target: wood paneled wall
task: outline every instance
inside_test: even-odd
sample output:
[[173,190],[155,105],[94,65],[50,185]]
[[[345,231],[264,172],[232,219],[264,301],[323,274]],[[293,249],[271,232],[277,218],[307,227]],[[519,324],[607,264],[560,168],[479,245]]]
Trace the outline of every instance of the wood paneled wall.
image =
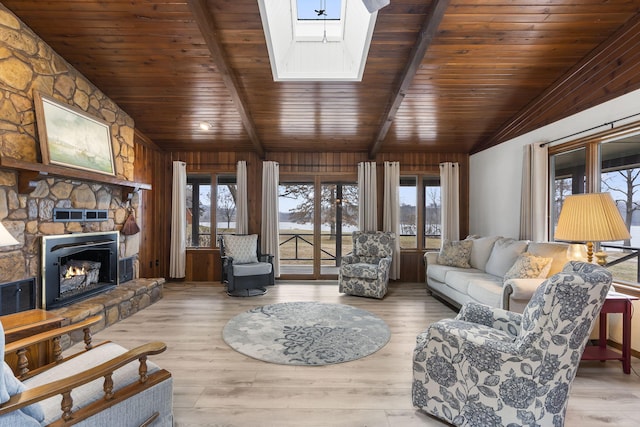
[[[249,233],[260,233],[261,221],[262,173],[262,160],[253,152],[178,152],[162,153],[143,137],[137,138],[136,171],[153,184],[153,190],[143,195],[144,223],[150,231],[144,233],[141,251],[141,273],[168,277],[170,234],[171,162],[177,160],[186,162],[188,173],[235,173],[237,160],[247,161],[249,218]],[[357,163],[369,160],[366,153],[302,152],[267,152],[266,160],[279,162],[281,176],[301,176],[314,177],[318,175],[348,177],[353,180],[357,179]],[[469,166],[469,156],[461,153],[380,153],[375,160],[378,164],[379,200],[383,200],[382,185],[384,161],[400,161],[402,174],[439,175],[439,163],[447,161],[460,163],[461,174],[461,235],[468,234]],[[187,251],[187,270],[185,280],[206,281],[218,281],[220,277],[220,257],[218,249],[195,249]],[[401,257],[403,267],[401,281],[424,281],[422,250],[404,250]],[[378,216],[382,222],[383,206],[380,202]]]
[[152,190],[140,192],[140,205],[138,223],[141,229],[140,238],[140,250],[139,255],[140,277],[168,277],[169,268],[171,207],[171,170],[165,153],[160,150],[142,134],[136,131],[134,139],[135,143],[135,177],[137,181],[152,183]]

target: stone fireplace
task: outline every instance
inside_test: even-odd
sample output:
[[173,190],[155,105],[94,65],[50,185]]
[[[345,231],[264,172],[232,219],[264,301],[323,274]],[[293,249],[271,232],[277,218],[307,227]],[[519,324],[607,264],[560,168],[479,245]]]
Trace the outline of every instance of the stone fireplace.
[[118,283],[118,232],[96,232],[46,236],[42,236],[42,285],[41,289],[42,297],[42,308],[49,310],[62,307],[79,301],[114,288]]

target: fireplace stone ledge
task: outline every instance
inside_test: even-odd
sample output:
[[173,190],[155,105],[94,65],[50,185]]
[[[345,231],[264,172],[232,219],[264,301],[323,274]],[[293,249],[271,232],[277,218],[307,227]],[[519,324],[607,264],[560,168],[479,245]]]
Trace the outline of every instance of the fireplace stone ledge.
[[[138,278],[119,285],[113,289],[71,305],[57,309],[51,310],[51,312],[66,318],[68,324],[75,324],[89,317],[102,314],[103,320],[91,328],[93,334],[98,332],[128,317],[160,300],[163,295],[164,278]],[[67,349],[76,343],[84,341],[81,330],[61,338],[62,349]]]

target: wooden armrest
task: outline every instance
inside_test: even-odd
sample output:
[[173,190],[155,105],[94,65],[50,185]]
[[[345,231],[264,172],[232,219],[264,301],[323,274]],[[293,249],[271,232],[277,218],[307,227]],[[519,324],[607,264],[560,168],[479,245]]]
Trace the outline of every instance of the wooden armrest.
[[59,394],[63,394],[63,418],[70,414],[72,403],[69,404],[68,408],[64,408],[65,399],[70,399],[71,390],[101,377],[105,377],[105,400],[113,398],[112,388],[107,390],[107,385],[110,381],[113,371],[135,360],[140,360],[140,375],[139,382],[144,383],[147,379],[146,359],[148,355],[153,355],[161,353],[166,350],[166,345],[160,341],[145,344],[90,369],[56,381],[29,389],[10,397],[8,401],[0,406],[0,415],[17,410],[26,406]]
[[67,326],[54,329],[21,339],[5,345],[5,354],[15,352],[19,350],[41,342],[47,341],[65,334],[92,326],[100,321],[103,317],[101,314],[90,318],[88,318],[83,321]]

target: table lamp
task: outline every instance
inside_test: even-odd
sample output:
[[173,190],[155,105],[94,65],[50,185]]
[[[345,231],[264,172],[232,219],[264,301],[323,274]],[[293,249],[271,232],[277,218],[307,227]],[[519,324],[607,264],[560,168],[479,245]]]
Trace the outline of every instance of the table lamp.
[[[609,193],[572,194],[566,198],[562,207],[553,239],[574,242],[587,242],[587,261],[592,263],[593,255],[593,243],[597,242],[630,239],[630,234],[620,214],[614,201]],[[598,263],[602,265],[606,264],[606,254],[598,255]]]
[[0,246],[7,246],[16,245],[20,244],[20,242],[16,240],[13,236],[4,226],[0,221]]

